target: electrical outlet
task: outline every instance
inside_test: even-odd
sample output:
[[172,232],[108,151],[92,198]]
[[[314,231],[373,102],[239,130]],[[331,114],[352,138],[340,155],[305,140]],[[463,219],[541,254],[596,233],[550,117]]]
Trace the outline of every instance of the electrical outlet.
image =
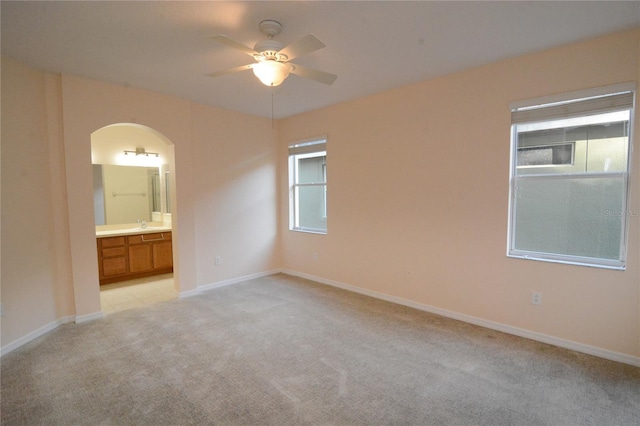
[[220,256],[215,256],[214,260],[214,264],[217,266],[221,265],[221,263],[222,261]]
[[318,252],[313,252],[313,255],[312,256],[314,261],[318,261],[319,255],[318,257]]
[[539,292],[532,292],[532,294],[531,303],[535,305],[541,305],[542,303],[542,294]]

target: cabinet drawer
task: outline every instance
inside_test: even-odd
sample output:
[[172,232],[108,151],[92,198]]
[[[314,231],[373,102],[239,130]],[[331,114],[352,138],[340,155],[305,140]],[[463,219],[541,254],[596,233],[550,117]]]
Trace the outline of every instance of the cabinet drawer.
[[125,244],[125,238],[122,236],[118,237],[102,238],[99,239],[101,248],[120,246],[124,246]]
[[126,251],[124,246],[121,247],[105,248],[102,249],[102,256],[106,258],[109,257],[125,256]]
[[152,233],[136,235],[127,237],[128,244],[132,245],[133,244],[139,244],[151,242],[167,241],[171,241],[171,232],[163,232],[159,233]]

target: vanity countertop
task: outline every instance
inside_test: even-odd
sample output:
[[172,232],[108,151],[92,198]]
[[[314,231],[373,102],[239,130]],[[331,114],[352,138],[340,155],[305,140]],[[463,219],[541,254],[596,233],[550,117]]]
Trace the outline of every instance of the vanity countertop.
[[128,235],[133,235],[154,233],[163,232],[169,232],[173,229],[171,227],[159,226],[149,226],[145,228],[140,228],[112,229],[106,230],[96,231],[96,238],[119,236]]

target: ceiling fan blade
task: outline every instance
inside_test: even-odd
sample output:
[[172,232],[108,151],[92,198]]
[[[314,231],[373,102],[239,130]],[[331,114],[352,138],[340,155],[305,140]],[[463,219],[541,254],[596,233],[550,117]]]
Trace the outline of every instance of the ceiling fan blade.
[[226,36],[222,35],[217,35],[209,37],[221,43],[234,48],[241,51],[246,54],[252,56],[259,53],[255,51],[255,50],[244,45]]
[[251,64],[245,65],[225,70],[221,71],[219,71],[207,74],[205,75],[212,77],[216,77],[224,75],[251,69],[257,64],[253,63]]
[[290,64],[294,66],[292,67],[291,73],[299,76],[314,80],[323,84],[330,85],[337,79],[337,75],[309,68],[303,67],[297,64]]
[[289,61],[296,58],[300,56],[325,47],[325,44],[313,35],[309,34],[290,44],[279,51],[279,53],[286,55]]

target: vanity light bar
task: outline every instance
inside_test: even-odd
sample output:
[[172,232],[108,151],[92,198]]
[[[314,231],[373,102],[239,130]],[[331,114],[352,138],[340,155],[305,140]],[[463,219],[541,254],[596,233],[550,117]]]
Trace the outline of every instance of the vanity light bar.
[[154,155],[157,157],[159,157],[159,153],[150,152],[146,152],[145,149],[146,148],[139,148],[137,147],[135,151],[128,150],[124,150],[125,155],[127,155],[130,153],[137,155],[146,155],[144,156]]

